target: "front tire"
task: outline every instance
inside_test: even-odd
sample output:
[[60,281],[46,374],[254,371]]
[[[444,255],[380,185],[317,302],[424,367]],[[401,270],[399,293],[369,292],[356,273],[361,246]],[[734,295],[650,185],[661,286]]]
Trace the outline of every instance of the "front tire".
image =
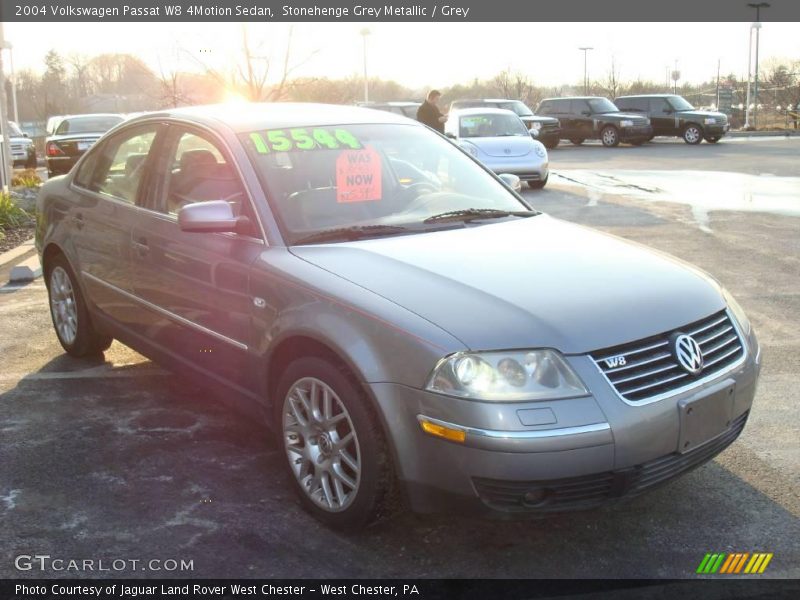
[[684,140],[687,144],[694,145],[700,144],[702,141],[704,136],[702,128],[698,125],[694,124],[690,124],[685,127],[683,131],[682,136]]
[[620,142],[618,130],[614,126],[608,125],[602,129],[600,137],[602,144],[606,147],[614,147],[618,146]]
[[544,142],[544,144],[546,148],[551,150],[556,148],[559,144],[560,139],[556,138],[555,139],[551,139]]
[[110,347],[113,338],[96,330],[93,325],[85,302],[73,271],[64,255],[58,255],[51,260],[47,267],[46,281],[52,321],[58,339],[65,352],[76,357],[84,357],[101,353]]
[[549,174],[542,180],[532,181],[527,181],[527,185],[532,189],[541,189],[545,187],[549,178]]
[[586,140],[583,138],[570,138],[569,141],[574,145],[581,145]]
[[355,530],[377,520],[388,510],[394,481],[388,446],[377,418],[360,386],[347,371],[323,358],[307,357],[296,360],[289,365],[278,383],[276,397],[276,425],[281,434],[286,455],[285,463],[293,487],[305,509],[328,526],[342,530]]

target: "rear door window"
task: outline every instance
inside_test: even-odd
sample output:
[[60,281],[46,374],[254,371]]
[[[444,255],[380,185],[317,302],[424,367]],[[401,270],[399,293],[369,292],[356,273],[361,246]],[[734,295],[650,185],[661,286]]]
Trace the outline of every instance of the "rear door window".
[[157,125],[148,125],[128,130],[113,137],[105,142],[84,160],[73,182],[80,187],[123,201],[134,204],[145,176],[148,156],[155,140],[158,127]]

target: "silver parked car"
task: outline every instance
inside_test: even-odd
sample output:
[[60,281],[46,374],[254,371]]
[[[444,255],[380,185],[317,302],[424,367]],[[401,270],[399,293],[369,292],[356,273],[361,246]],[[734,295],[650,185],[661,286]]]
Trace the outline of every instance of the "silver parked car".
[[448,140],[405,118],[355,107],[255,103],[245,108],[199,107],[142,115],[101,138],[66,176],[47,181],[39,192],[37,246],[42,261],[56,335],[66,351],[78,357],[106,350],[115,338],[162,363],[198,377],[259,408],[284,449],[289,478],[303,504],[322,521],[340,528],[358,527],[381,516],[397,492],[405,494],[413,510],[469,509],[506,512],[548,512],[590,507],[637,495],[710,460],[739,436],[752,406],[760,360],[759,346],[747,317],[720,285],[694,267],[620,239],[543,215]]
[[509,110],[483,107],[451,110],[445,125],[445,134],[456,141],[466,151],[496,173],[509,173],[517,176],[533,188],[540,189],[546,185],[549,174],[549,165],[547,151],[542,143],[533,138],[533,134],[516,114]]

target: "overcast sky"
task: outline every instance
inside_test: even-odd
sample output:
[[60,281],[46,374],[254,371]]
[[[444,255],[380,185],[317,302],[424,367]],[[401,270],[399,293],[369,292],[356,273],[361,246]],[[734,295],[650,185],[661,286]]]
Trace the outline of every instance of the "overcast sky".
[[[292,75],[341,77],[362,73],[363,64],[361,28],[368,27],[372,33],[367,37],[369,74],[417,88],[436,87],[490,77],[507,68],[522,72],[540,86],[583,81],[583,55],[578,46],[595,47],[589,54],[589,71],[591,79],[600,79],[608,73],[614,55],[622,80],[641,78],[663,82],[666,67],[673,68],[676,59],[684,81],[699,82],[715,77],[719,58],[723,75],[732,72],[741,77],[746,75],[749,23],[462,23],[303,23],[294,25],[292,63],[308,60]],[[43,56],[52,47],[63,55],[119,52],[137,55],[154,69],[200,71],[203,63],[223,69],[240,50],[242,24],[230,23],[69,23],[5,23],[5,36],[14,46],[15,68],[43,69]],[[761,31],[760,60],[762,64],[772,57],[800,59],[800,23],[764,23]],[[282,23],[248,23],[251,45],[263,56],[271,55],[281,62],[290,25]]]

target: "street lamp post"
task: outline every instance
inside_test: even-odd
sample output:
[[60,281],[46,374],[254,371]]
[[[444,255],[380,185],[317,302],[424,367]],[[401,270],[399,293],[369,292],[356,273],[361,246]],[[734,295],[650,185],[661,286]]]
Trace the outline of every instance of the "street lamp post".
[[[769,8],[770,4],[766,2],[759,2],[757,3],[747,3],[747,6],[756,9],[756,21],[751,25],[750,36],[750,43],[752,47],[752,33],[754,29],[756,34],[755,67],[755,76],[753,100],[754,111],[753,116],[753,126],[755,127],[757,123],[758,99],[759,58],[759,41],[761,25],[760,18],[760,8]],[[749,128],[749,111],[750,103],[749,99],[750,79],[750,68],[748,67],[748,113],[746,113],[746,119],[745,128]],[[748,59],[748,65],[750,65],[751,55],[749,52]]]
[[583,51],[584,55],[584,92],[587,96],[589,92],[588,87],[588,81],[587,55],[588,51],[595,49],[592,47],[580,47],[579,50]]
[[[8,123],[6,105],[5,79],[3,72],[3,65],[2,52],[0,52],[0,136],[2,136],[2,141],[0,145],[0,185],[3,192],[7,191],[10,186],[10,178],[11,174],[10,161],[10,152]],[[5,42],[2,22],[0,22],[0,48],[5,47]]]
[[363,28],[359,32],[363,39],[363,60],[364,82],[364,101],[366,104],[369,100],[368,80],[367,67],[367,37],[372,32],[367,28]]

